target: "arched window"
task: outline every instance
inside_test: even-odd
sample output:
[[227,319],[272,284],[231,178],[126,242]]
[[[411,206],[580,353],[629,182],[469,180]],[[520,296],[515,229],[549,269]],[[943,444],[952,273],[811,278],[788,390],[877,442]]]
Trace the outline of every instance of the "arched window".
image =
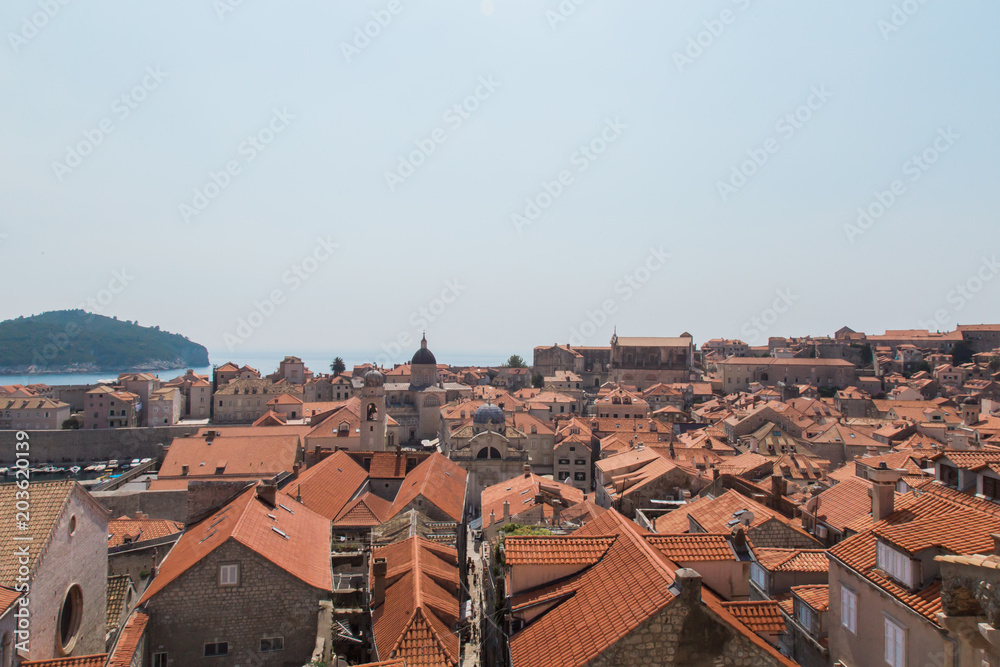
[[58,624],[58,633],[61,651],[65,656],[73,651],[78,637],[83,611],[83,599],[82,590],[79,585],[73,584],[67,592],[60,610]]
[[502,458],[500,452],[496,448],[492,447],[485,447],[479,451],[477,455],[477,459],[498,459]]

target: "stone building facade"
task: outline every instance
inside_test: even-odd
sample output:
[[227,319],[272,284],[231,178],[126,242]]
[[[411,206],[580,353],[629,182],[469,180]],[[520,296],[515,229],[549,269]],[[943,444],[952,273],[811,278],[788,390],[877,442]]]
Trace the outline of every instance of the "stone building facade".
[[[206,558],[148,601],[146,609],[150,616],[148,635],[151,656],[166,653],[166,664],[178,667],[199,664],[205,659],[205,645],[226,642],[229,654],[213,658],[212,665],[283,665],[293,662],[300,665],[308,662],[315,644],[320,600],[329,598],[329,592],[313,588],[236,541],[230,540],[209,554]],[[239,564],[239,583],[235,586],[220,586],[220,565]],[[281,637],[283,650],[261,650],[262,641]]]

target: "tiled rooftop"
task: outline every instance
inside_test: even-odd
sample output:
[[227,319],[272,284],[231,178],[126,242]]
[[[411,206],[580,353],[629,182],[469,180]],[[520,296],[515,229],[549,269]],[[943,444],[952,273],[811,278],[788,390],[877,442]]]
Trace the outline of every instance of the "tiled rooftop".
[[817,612],[827,611],[829,607],[829,594],[827,585],[801,585],[799,586],[794,586],[790,589],[793,594]]
[[766,601],[747,601],[723,602],[722,606],[735,616],[745,625],[753,631],[759,634],[774,633],[782,633],[786,631],[784,619],[781,614],[779,604],[771,599]]
[[615,541],[615,537],[545,537],[511,536],[504,540],[505,559],[508,565],[549,565],[580,564],[591,565],[600,560]]
[[678,564],[692,562],[738,560],[731,546],[726,534],[714,534],[696,533],[694,534],[666,535],[649,536],[646,540],[672,561]]

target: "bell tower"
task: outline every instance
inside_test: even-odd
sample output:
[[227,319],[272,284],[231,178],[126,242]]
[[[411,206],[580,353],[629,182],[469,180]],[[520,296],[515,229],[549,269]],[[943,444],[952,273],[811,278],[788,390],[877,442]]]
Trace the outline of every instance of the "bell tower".
[[364,375],[364,382],[360,397],[361,401],[360,429],[361,443],[361,451],[384,451],[386,442],[387,418],[385,407],[385,376],[374,367]]

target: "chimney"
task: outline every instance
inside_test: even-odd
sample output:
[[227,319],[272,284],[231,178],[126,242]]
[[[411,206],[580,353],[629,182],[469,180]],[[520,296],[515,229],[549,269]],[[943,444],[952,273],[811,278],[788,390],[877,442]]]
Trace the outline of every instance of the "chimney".
[[189,474],[189,466],[187,465],[182,465],[181,468],[181,476],[185,476]]
[[784,487],[785,481],[781,474],[772,474],[771,479],[771,489],[772,501],[776,506],[779,501],[784,495]]
[[681,568],[675,571],[675,583],[680,589],[678,597],[685,603],[692,605],[697,605],[701,603],[702,589],[702,576],[696,571],[690,568]]
[[671,442],[668,446],[668,454],[670,459],[674,459],[676,458],[676,454],[673,442]]
[[293,465],[293,469],[291,477],[292,479],[296,479],[299,475],[301,468],[301,462],[297,462]]
[[149,518],[148,515],[140,511],[136,511],[134,516],[135,520],[146,520]]
[[712,477],[713,481],[718,480],[720,475],[720,472],[718,468],[713,466],[712,471]]
[[488,525],[491,526],[496,523],[495,516],[495,511],[491,510],[490,517],[490,521]]
[[376,608],[382,605],[385,600],[385,582],[387,571],[387,563],[385,558],[375,557],[372,568],[373,585],[372,600],[372,607]]
[[894,506],[895,486],[905,472],[905,470],[888,469],[884,460],[878,468],[870,470],[869,477],[873,484],[871,491],[872,505],[872,517],[875,522],[881,521],[894,512]]
[[745,555],[749,554],[748,543],[747,543],[745,530],[742,525],[738,525],[732,530],[731,539],[732,546],[737,556]]
[[269,505],[274,507],[276,503],[276,497],[277,485],[272,481],[261,481],[257,483],[256,494],[257,498]]
[[508,522],[510,518],[510,505],[509,501],[504,501],[503,506],[503,522]]
[[529,463],[525,463],[523,467],[523,471],[525,475],[525,477],[530,477],[531,473],[531,467]]
[[537,492],[534,496],[533,501],[535,505],[539,505],[543,504],[544,500],[543,498],[543,494]]

